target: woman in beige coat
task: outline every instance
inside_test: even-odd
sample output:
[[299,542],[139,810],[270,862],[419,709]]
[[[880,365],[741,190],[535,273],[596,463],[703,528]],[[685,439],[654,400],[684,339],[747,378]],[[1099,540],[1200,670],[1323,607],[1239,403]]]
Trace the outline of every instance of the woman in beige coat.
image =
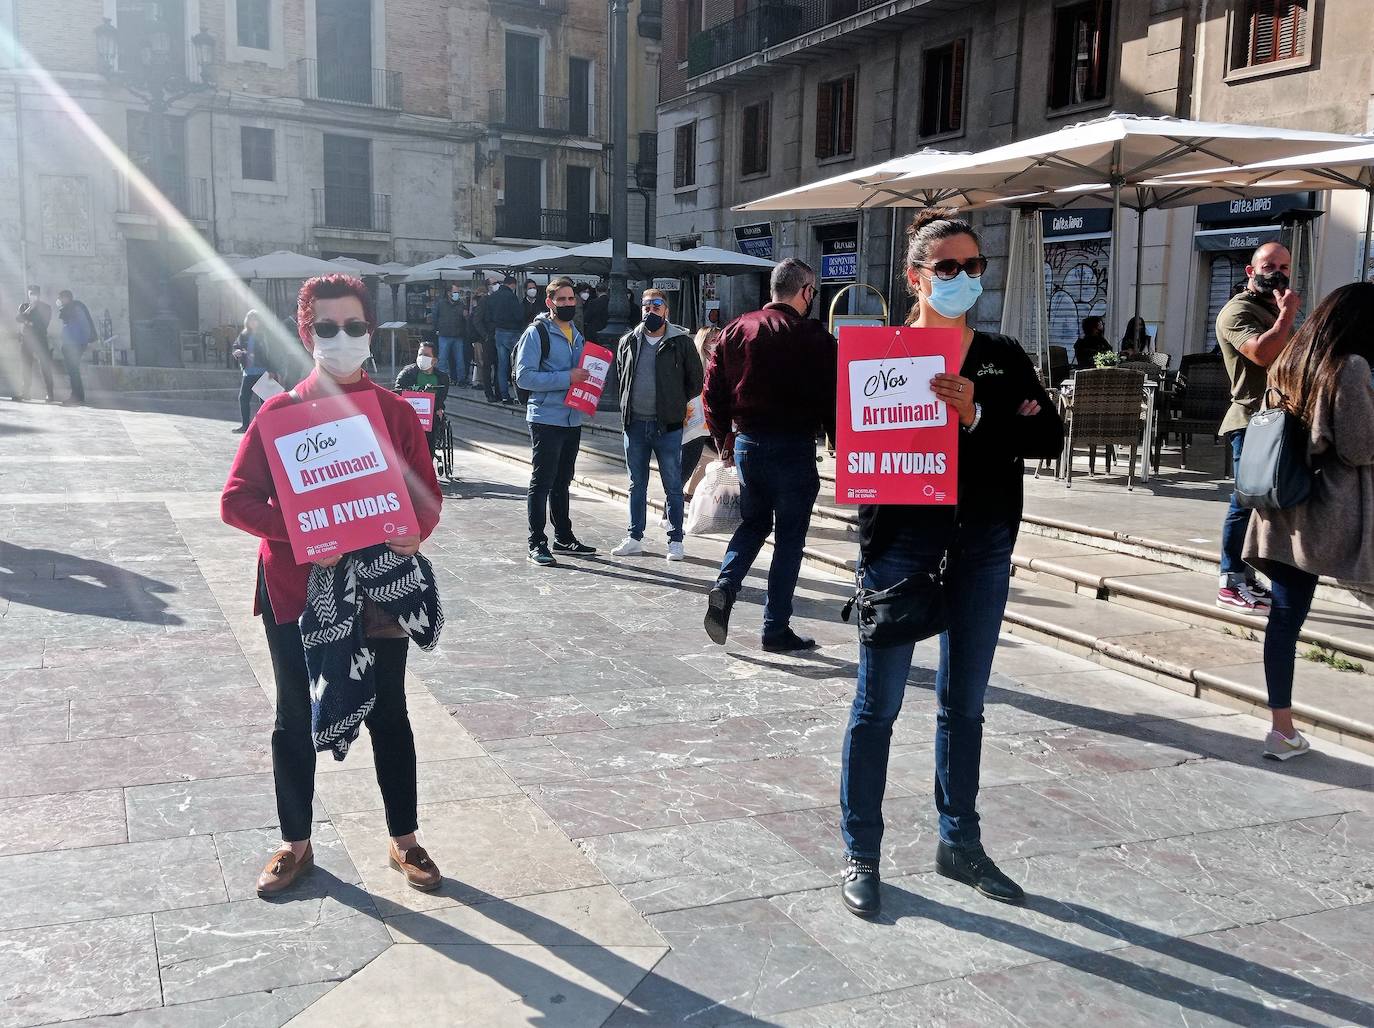
[[1272,726],[1266,738],[1264,756],[1282,761],[1309,751],[1310,743],[1293,727],[1291,701],[1298,637],[1312,603],[1319,575],[1374,589],[1374,380],[1374,284],[1363,282],[1341,287],[1327,295],[1269,370],[1269,384],[1282,406],[1309,427],[1308,459],[1316,475],[1312,492],[1305,502],[1287,510],[1257,510],[1252,520],[1244,552],[1246,562],[1262,571],[1272,582],[1272,603],[1264,645],[1264,666]]

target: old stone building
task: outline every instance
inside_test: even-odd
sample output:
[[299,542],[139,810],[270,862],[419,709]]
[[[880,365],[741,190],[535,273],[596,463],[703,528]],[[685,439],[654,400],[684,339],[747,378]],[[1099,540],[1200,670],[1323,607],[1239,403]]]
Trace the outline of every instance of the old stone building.
[[[2,303],[17,302],[27,279],[43,284],[49,295],[69,285],[127,341],[155,307],[159,244],[153,205],[130,180],[127,165],[145,172],[217,253],[251,255],[285,248],[317,256],[414,263],[440,255],[549,242],[574,244],[604,237],[609,188],[607,6],[598,0],[9,0],[0,6],[0,37],[16,41],[0,55],[0,230],[5,238]],[[659,25],[656,0],[635,0],[631,10],[632,114],[629,162],[638,169],[640,140],[650,161],[632,180],[631,226],[640,238],[653,239],[653,159]],[[204,86],[169,105],[157,169],[148,97],[126,87],[144,74],[153,30],[166,37],[157,64],[179,92],[190,83]],[[207,327],[223,315],[198,308],[194,280],[172,279],[181,328]],[[200,258],[174,231],[166,260],[176,270]],[[102,62],[101,25],[118,55]]]
[[[926,148],[975,152],[1117,111],[1348,132],[1367,130],[1374,87],[1374,40],[1364,5],[1336,0],[813,0],[798,3],[674,0],[666,10],[659,116],[659,233],[661,246],[705,242],[778,258],[795,254],[826,272],[823,299],[851,280],[869,283],[906,308],[897,268],[908,211],[802,211],[769,216],[731,211],[740,203]],[[1366,201],[1362,193],[1283,196],[1235,210],[1207,207],[1148,213],[1144,228],[1142,311],[1162,347],[1177,354],[1206,347],[1215,310],[1232,285],[1250,240],[1277,236],[1280,211],[1312,204],[1324,211],[1316,227],[1320,291],[1352,278]],[[1081,317],[1104,310],[1108,297],[1110,209],[1046,219],[1046,279],[1053,342],[1071,342]],[[992,264],[976,314],[985,327],[999,322],[1007,215],[995,210],[976,214]],[[759,282],[722,283],[727,314],[758,302]],[[1136,278],[1134,245],[1122,255],[1123,284]],[[1123,211],[1123,238],[1135,240],[1135,215]]]

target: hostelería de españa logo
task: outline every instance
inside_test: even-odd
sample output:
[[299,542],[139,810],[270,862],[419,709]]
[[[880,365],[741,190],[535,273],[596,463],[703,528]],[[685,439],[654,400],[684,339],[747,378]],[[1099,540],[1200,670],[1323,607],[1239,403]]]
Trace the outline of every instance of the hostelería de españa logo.
[[388,465],[369,418],[362,413],[316,426],[276,438],[275,444],[293,490],[297,495],[386,471]]

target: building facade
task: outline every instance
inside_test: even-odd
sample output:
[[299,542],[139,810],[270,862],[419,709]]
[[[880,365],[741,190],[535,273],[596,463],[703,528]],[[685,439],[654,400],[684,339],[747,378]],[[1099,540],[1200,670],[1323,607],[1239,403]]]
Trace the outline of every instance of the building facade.
[[[904,313],[908,304],[900,272],[907,210],[740,213],[730,209],[740,203],[924,149],[975,152],[1117,111],[1345,132],[1366,131],[1374,85],[1372,31],[1359,5],[1326,0],[812,0],[803,3],[673,0],[665,14],[659,118],[659,245],[715,244],[775,258],[798,256],[822,272],[824,301],[852,282],[868,283]],[[1249,239],[1275,237],[1283,210],[1317,206],[1316,249],[1321,292],[1355,276],[1365,206],[1364,194],[1322,194],[1145,214],[1141,310],[1161,348],[1177,354],[1206,348],[1216,307],[1233,286]],[[1111,211],[1088,210],[1046,214],[1046,287],[1053,343],[1071,344],[1081,318],[1107,309]],[[993,208],[973,215],[992,263],[974,316],[984,328],[999,324],[1008,214]],[[736,279],[720,284],[728,315],[760,301],[761,282]],[[1122,254],[1121,302],[1131,303],[1137,257],[1134,245]],[[1135,241],[1135,215],[1124,210],[1121,238]]]
[[[143,171],[216,253],[252,255],[283,248],[319,256],[412,263],[438,256],[549,242],[572,245],[605,237],[609,194],[607,8],[600,0],[9,0],[0,6],[0,38],[15,41],[0,54],[0,229],[7,241],[1,301],[17,303],[28,280],[43,285],[48,297],[69,286],[126,341],[155,307],[159,231],[153,205],[128,169]],[[631,13],[632,95],[639,100],[628,159],[639,166],[639,141],[648,140],[649,171],[633,177],[632,228],[653,239],[653,140],[660,27],[655,0],[635,0]],[[170,104],[160,142],[152,138],[149,100],[120,81],[120,74],[141,75],[154,28],[169,38],[163,70],[204,87]],[[226,316],[198,301],[195,280],[174,279],[175,306],[183,329],[207,328]],[[167,263],[178,270],[201,258],[186,236],[173,230]],[[103,24],[116,43],[114,65],[103,62],[97,31]],[[213,38],[204,69],[195,52],[204,32]]]

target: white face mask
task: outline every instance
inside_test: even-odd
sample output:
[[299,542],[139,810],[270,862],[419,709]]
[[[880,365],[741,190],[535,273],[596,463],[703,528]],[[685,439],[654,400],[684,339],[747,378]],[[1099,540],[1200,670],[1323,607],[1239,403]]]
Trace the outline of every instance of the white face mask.
[[433,367],[434,361],[434,357],[427,355],[421,355],[417,357],[417,365],[420,370],[424,371],[428,371]]
[[500,283],[492,283],[488,286],[491,293],[495,293],[500,287]]
[[457,292],[450,293],[450,298],[454,303],[459,302],[461,298],[461,294]]
[[537,298],[538,293],[537,289],[528,289],[525,294],[528,299],[533,300]]
[[354,339],[341,330],[337,335],[330,339],[323,339],[317,335],[313,336],[314,349],[313,353],[315,361],[323,370],[336,377],[342,378],[350,376],[359,370],[370,355],[370,333]]

